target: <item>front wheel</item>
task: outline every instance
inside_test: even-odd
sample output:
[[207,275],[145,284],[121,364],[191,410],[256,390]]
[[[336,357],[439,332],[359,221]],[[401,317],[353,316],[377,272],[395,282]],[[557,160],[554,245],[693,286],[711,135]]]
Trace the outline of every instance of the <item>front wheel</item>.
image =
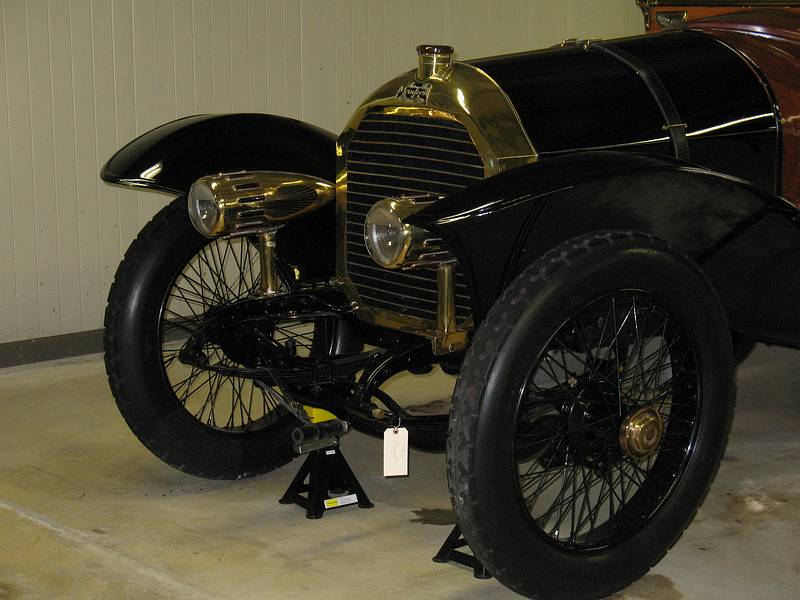
[[[242,305],[240,301],[254,296],[260,288],[260,271],[257,244],[247,237],[208,239],[198,234],[190,224],[184,198],[177,199],[158,213],[133,242],[119,268],[109,295],[105,324],[105,356],[110,385],[120,412],[136,436],[159,458],[183,472],[210,478],[240,478],[267,472],[290,461],[294,456],[290,432],[299,423],[281,404],[281,388],[254,385],[253,380],[236,374],[256,365],[263,344],[289,345],[299,356],[340,351],[335,322],[271,321],[238,312],[226,320],[220,317]],[[211,321],[224,324],[210,329]]]
[[618,590],[645,574],[678,539],[702,503],[722,457],[733,414],[735,369],[726,319],[716,293],[697,266],[665,243],[639,233],[603,232],[567,241],[527,268],[505,291],[482,324],[465,361],[456,390],[448,440],[448,472],[451,497],[463,532],[478,559],[505,585],[530,598],[601,598]]

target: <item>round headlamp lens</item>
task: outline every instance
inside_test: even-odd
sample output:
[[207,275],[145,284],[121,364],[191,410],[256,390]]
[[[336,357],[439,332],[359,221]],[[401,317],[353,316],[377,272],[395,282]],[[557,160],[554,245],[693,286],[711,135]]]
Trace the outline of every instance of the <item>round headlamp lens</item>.
[[219,204],[208,184],[202,181],[197,181],[191,187],[188,196],[188,212],[193,225],[200,234],[207,236],[212,236],[218,232],[222,214]]
[[395,210],[394,202],[384,200],[377,203],[373,206],[366,217],[364,235],[368,252],[375,262],[386,268],[395,268],[400,266],[409,243],[409,230]]

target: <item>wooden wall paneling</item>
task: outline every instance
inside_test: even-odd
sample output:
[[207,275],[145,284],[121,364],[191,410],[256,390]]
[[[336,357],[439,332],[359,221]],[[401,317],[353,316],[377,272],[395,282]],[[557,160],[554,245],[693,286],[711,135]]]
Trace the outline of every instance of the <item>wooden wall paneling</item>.
[[192,0],[175,0],[172,4],[174,75],[175,108],[176,118],[195,114],[195,95],[193,33],[193,19]]
[[153,67],[155,75],[155,98],[154,115],[147,127],[147,130],[176,118],[176,76],[175,43],[175,29],[173,19],[173,0],[156,0],[154,6],[155,59]]
[[338,133],[344,126],[353,110],[353,4],[351,0],[345,1],[338,1],[334,27],[334,34],[336,75],[334,79],[334,87],[332,100],[335,108],[335,116],[334,131]]
[[214,92],[212,30],[212,0],[193,0],[192,5],[193,28],[192,43],[193,41],[194,110],[198,113],[214,113]]
[[[140,135],[159,124],[157,116],[156,77],[156,62],[158,58],[156,51],[156,37],[155,0],[138,0],[133,3],[134,12],[133,19],[133,51],[134,111],[136,119],[136,134]],[[143,227],[152,217],[155,211],[154,203],[161,199],[150,191],[137,192],[138,218],[138,228]]]
[[53,104],[54,172],[55,195],[50,199],[55,208],[57,224],[58,264],[61,334],[82,331],[82,298],[79,229],[78,187],[75,154],[75,125],[74,86],[72,74],[72,60],[71,33],[68,4],[60,0],[48,0],[48,27],[50,42],[50,56]]
[[37,260],[36,261],[37,243],[35,216],[35,196],[31,124],[32,118],[30,96],[28,38],[28,28],[25,3],[20,0],[3,2],[5,20],[6,75],[8,80],[7,95],[9,118],[10,180],[12,192],[11,196],[16,284],[16,298],[18,325],[18,335],[23,339],[37,337],[39,332]]
[[599,35],[605,39],[609,39],[640,34],[644,34],[644,23],[641,12],[636,6],[636,10],[630,10],[630,6],[627,2],[618,0],[613,2],[608,2],[603,12],[604,17]]
[[37,281],[36,303],[38,314],[38,336],[50,336],[60,333],[61,327],[59,310],[58,233],[57,217],[53,198],[55,194],[55,173],[54,156],[52,78],[50,71],[49,37],[46,0],[30,0],[26,3],[28,30],[28,53],[30,84],[31,131],[33,174],[33,196],[26,199],[34,205],[36,236],[35,258]]
[[302,46],[303,26],[301,18],[301,3],[291,0],[285,0],[283,10],[284,81],[285,99],[284,115],[298,119],[303,119],[302,108],[304,91],[302,87]]
[[[117,148],[116,121],[117,120],[114,94],[115,77],[113,52],[108,52],[108,48],[113,48],[113,20],[112,5],[104,0],[92,0],[91,8],[92,30],[95,117],[96,127],[96,140],[94,156],[97,170]],[[95,182],[98,198],[100,266],[101,305],[104,305],[105,293],[110,286],[121,257],[119,225],[119,204],[118,197],[113,188],[103,183],[98,177]]]
[[231,94],[231,73],[230,4],[228,0],[213,0],[211,4],[212,20],[211,24],[213,95],[213,112],[220,113],[232,111]]
[[387,34],[384,18],[387,3],[371,2],[367,6],[367,38],[366,77],[369,84],[365,95],[370,93],[388,78],[385,58],[387,46],[392,42],[392,36]]
[[75,121],[75,153],[78,200],[78,223],[81,293],[82,329],[88,330],[101,321],[104,304],[104,295],[99,278],[100,266],[99,222],[97,190],[96,125],[94,89],[91,5],[89,0],[71,0],[69,17],[71,32],[73,92]]
[[12,200],[10,135],[9,126],[10,120],[6,66],[9,57],[6,33],[6,20],[4,7],[0,6],[0,45],[3,54],[0,60],[0,213],[7,217],[0,219],[0,343],[18,339],[18,322],[16,292],[16,280],[14,246],[14,229]]
[[303,33],[301,41],[302,107],[303,119],[328,130],[337,129],[335,99],[336,60],[333,29],[335,23],[336,7],[334,3],[324,0],[310,0],[302,3],[301,21],[303,25]]
[[267,92],[269,77],[267,62],[267,41],[266,3],[260,0],[248,0],[246,13],[247,25],[247,71],[248,83],[247,110],[254,112],[268,112]]
[[[490,6],[490,2],[472,2],[467,6],[457,0],[446,0],[443,37],[446,41],[458,51],[458,56],[461,60],[483,56],[496,52],[496,48],[492,48],[494,40],[488,41],[485,36],[483,24],[487,22]],[[493,4],[491,10],[504,10]]]
[[388,33],[391,43],[386,44],[384,52],[387,79],[416,67],[417,62],[415,49],[417,45],[414,34],[413,10],[409,10],[408,4],[403,2],[391,2],[386,5],[384,16],[384,28]]
[[[153,99],[153,112],[152,117],[139,127],[139,133],[143,133],[157,126],[176,119],[176,71],[174,46],[175,42],[175,36],[173,19],[172,0],[154,0],[153,7],[153,27],[154,41],[153,45],[154,55],[152,67],[153,73],[152,87]],[[144,201],[144,211],[148,220],[172,200],[172,196],[153,193],[143,193],[142,197]]]
[[414,46],[427,43],[438,43],[445,44],[449,43],[445,36],[445,5],[444,0],[414,0],[410,7],[412,14],[414,37]]
[[535,22],[530,16],[530,6],[536,4],[536,0],[506,0],[502,4],[487,3],[488,9],[485,21],[482,28],[485,34],[487,42],[487,49],[480,54],[487,56],[496,55],[519,50],[521,45],[525,44]]
[[[134,11],[133,0],[112,0],[112,48],[114,75],[115,133],[119,148],[134,138],[137,133],[136,116],[136,99],[134,69]],[[133,190],[109,186],[104,186],[106,190],[113,189],[116,196],[116,202],[119,215],[119,235],[120,255],[122,255],[139,230],[139,193]],[[101,156],[99,162],[101,167],[110,156]],[[115,202],[110,197],[107,202]]]
[[250,72],[249,65],[250,53],[248,49],[249,44],[248,11],[248,0],[230,0],[229,12],[230,26],[230,62],[231,84],[231,112],[248,112],[250,108]]
[[[547,0],[534,0],[526,6],[527,16],[526,21],[535,25],[528,30],[527,35],[520,36],[520,42],[530,48],[549,47],[557,44],[567,38],[576,37],[589,37],[585,31],[580,28],[571,28],[567,25],[570,21],[569,16],[569,5],[565,2],[560,3],[556,6],[552,6]],[[597,12],[589,11],[594,13],[596,19]],[[586,11],[585,1],[583,10]]]
[[376,87],[368,72],[369,50],[369,19],[368,10],[371,3],[369,0],[352,0],[352,41],[351,45],[352,51],[352,104],[353,108],[357,107]]
[[267,34],[267,112],[273,114],[286,115],[286,91],[284,86],[286,67],[285,63],[284,26],[284,0],[268,0],[266,8]]

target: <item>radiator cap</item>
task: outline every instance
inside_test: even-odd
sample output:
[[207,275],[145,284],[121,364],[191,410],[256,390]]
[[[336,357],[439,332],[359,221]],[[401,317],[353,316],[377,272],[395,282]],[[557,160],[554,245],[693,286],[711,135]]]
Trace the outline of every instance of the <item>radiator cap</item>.
[[417,80],[422,80],[439,77],[451,64],[454,51],[453,47],[447,45],[435,44],[425,44],[417,46],[418,62]]

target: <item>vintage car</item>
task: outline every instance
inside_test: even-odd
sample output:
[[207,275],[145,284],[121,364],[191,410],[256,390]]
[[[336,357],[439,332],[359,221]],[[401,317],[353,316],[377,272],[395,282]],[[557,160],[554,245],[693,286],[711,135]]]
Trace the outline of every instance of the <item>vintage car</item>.
[[[605,597],[645,574],[678,539],[703,501],[720,463],[733,417],[735,360],[755,342],[800,346],[800,47],[800,16],[782,9],[717,15],[658,33],[610,41],[570,41],[546,50],[458,62],[447,45],[420,45],[418,68],[384,84],[358,107],[340,136],[284,117],[258,114],[198,115],[165,124],[132,141],[109,160],[100,175],[108,183],[142,187],[178,196],[146,225],[125,255],[110,292],[105,324],[106,365],[115,400],[132,431],[157,457],[188,473],[209,478],[240,478],[268,472],[311,449],[331,444],[350,427],[376,435],[402,422],[414,446],[447,451],[449,489],[460,528],[478,560],[507,587],[536,599]],[[449,416],[414,415],[381,387],[394,374],[428,372],[436,365],[458,377]],[[313,423],[307,407],[328,410],[336,419]]]
[[645,18],[645,29],[654,32],[695,20],[708,17],[725,15],[734,12],[746,12],[756,10],[761,11],[765,9],[780,9],[800,16],[800,2],[788,0],[741,0],[737,1],[723,0],[636,0],[636,4],[640,7]]

